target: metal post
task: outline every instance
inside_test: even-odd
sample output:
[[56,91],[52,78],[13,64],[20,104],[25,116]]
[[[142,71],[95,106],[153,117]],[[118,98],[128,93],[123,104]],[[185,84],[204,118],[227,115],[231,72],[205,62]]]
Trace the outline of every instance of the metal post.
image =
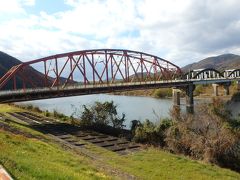
[[45,80],[45,85],[47,88],[48,84],[48,75],[47,68],[46,61],[44,61],[44,66]]
[[83,69],[84,83],[85,87],[86,85],[87,80],[86,75],[86,71],[85,58],[85,53],[83,56]]
[[[73,66],[72,57],[70,57],[70,67],[71,73],[73,70]],[[70,78],[73,83],[73,74],[72,72]]]
[[107,85],[109,82],[108,69],[108,62],[107,55],[107,51],[105,51],[105,63],[106,75]]
[[114,72],[113,71],[113,55],[112,54],[110,55],[111,61],[110,60],[111,66],[111,81],[113,81]]
[[144,79],[143,74],[143,64],[142,53],[141,56],[140,60],[141,64],[141,76],[143,82],[143,77]]
[[57,84],[57,88],[59,85],[59,80],[58,67],[58,62],[56,57],[55,60],[55,66],[56,70],[55,68],[56,72],[56,74],[57,82],[56,80]]
[[93,80],[93,84],[95,84],[95,68],[94,55],[92,53],[92,70]]
[[15,91],[17,89],[16,84],[16,76],[14,74],[13,79],[13,85]]

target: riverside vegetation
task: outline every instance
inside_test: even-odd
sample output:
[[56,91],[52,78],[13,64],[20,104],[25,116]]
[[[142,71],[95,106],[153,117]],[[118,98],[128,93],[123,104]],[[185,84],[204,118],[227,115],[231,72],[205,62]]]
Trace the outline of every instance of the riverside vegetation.
[[[88,151],[101,157],[104,162],[98,162],[75,152],[70,149],[66,149],[49,138],[45,135],[30,128],[21,125],[12,121],[8,122],[0,122],[9,126],[14,129],[9,132],[4,128],[0,127],[0,151],[0,162],[10,173],[15,179],[115,179],[115,176],[101,168],[102,164],[103,163],[121,171],[134,175],[138,179],[211,179],[240,179],[240,174],[236,173],[236,172],[190,159],[182,156],[173,154],[156,147],[149,147],[139,152],[123,156],[114,153],[88,143],[85,145]],[[5,105],[0,105],[0,113],[23,111],[27,110],[13,106]],[[48,115],[53,117],[53,112]]]
[[[208,103],[201,104],[197,106],[198,111],[195,115],[181,114],[178,109],[173,109],[170,114],[171,118],[167,119],[163,119],[157,124],[147,120],[142,123],[136,120],[132,122],[131,133],[131,139],[137,142],[158,146],[173,153],[185,155],[197,160],[201,160],[224,167],[230,168],[239,172],[240,172],[240,116],[235,119],[231,118],[231,113],[225,108],[225,104],[222,100],[213,98],[212,103],[206,104]],[[121,131],[124,127],[125,115],[119,116],[117,111],[117,107],[112,100],[111,102],[96,102],[90,106],[83,106],[83,110],[82,113],[79,109],[75,109],[75,116],[78,116],[78,119],[75,119],[75,124],[92,128],[99,130],[102,132],[109,132],[119,131],[120,132],[113,135],[126,136],[126,131]],[[56,115],[59,114],[55,112],[52,114],[56,117],[61,117],[64,115]],[[236,94],[232,97],[238,97]],[[112,130],[109,126],[113,128]]]
[[[197,160],[202,160],[206,162],[233,169],[240,172],[240,117],[233,119],[230,112],[226,110],[224,101],[213,98],[212,103],[206,103],[198,105],[198,112],[194,115],[180,113],[178,109],[171,110],[170,114],[171,118],[160,119],[159,123],[154,123],[149,120],[146,120],[142,123],[136,120],[132,121],[130,137],[128,131],[124,131],[125,114],[118,116],[117,107],[113,101],[109,102],[96,102],[92,105],[87,106],[83,105],[83,111],[75,107],[75,110],[73,116],[69,117],[55,111],[53,113],[43,112],[45,115],[54,117],[78,125],[96,130],[101,132],[119,136],[124,136],[131,139],[136,142],[146,144],[153,145],[169,151],[176,154],[182,154]],[[38,112],[42,112],[38,108],[28,105],[23,107],[27,109],[32,109]],[[233,97],[238,97],[238,95],[234,95]]]
[[175,109],[171,111],[171,119],[165,119],[156,124],[153,123],[148,120],[142,123],[138,122],[136,126],[132,129],[134,133],[133,139],[138,142],[142,142],[157,145],[175,154],[183,154],[192,158],[219,165],[220,166],[230,168],[239,172],[240,172],[240,116],[236,119],[231,119],[231,113],[225,109],[225,103],[219,99],[213,99],[211,104],[199,104],[198,111],[195,115],[184,114],[180,114],[179,110]]
[[[137,142],[159,146],[173,153],[186,155],[194,159],[201,160],[224,167],[230,168],[239,172],[240,172],[240,116],[236,119],[231,118],[231,113],[225,108],[225,104],[222,100],[213,98],[212,103],[206,104],[202,104],[197,107],[198,111],[195,115],[181,114],[178,109],[173,109],[171,112],[171,119],[162,119],[159,124],[155,124],[149,120],[142,123],[139,121],[133,121],[131,129],[132,135],[132,139]],[[117,111],[117,106],[112,102],[96,102],[91,106],[83,106],[84,110],[78,116],[80,120],[79,123],[82,126],[99,126],[102,128],[106,128],[106,126],[111,126],[118,130],[124,127],[125,116],[123,113],[119,118]]]

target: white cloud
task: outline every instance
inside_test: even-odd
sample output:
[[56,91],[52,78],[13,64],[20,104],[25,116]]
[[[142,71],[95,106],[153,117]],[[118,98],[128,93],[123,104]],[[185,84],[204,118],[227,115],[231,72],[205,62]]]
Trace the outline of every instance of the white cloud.
[[7,13],[11,13],[15,14],[22,13],[24,12],[24,8],[22,7],[27,6],[33,6],[35,4],[35,0],[8,0],[4,1],[1,1],[0,4],[0,15],[2,16]]
[[15,18],[0,23],[0,49],[20,58],[28,60],[48,55],[70,51],[93,48],[120,48],[136,50],[154,54],[167,59],[180,66],[200,59],[210,55],[233,52],[240,54],[240,35],[240,1],[236,0],[205,0],[201,1],[193,0],[161,0],[157,1],[153,0],[131,0],[127,1],[123,0],[65,0],[64,2],[72,8],[55,14],[50,14],[45,11],[40,12],[36,15],[26,14],[24,6],[34,6],[35,0],[7,0],[5,4],[1,4],[0,9],[1,14],[4,12],[16,14],[25,14],[19,18]]
[[18,0],[20,3],[26,6],[34,6],[35,4],[35,0]]
[[0,15],[3,16],[5,12],[6,13],[19,13],[23,12],[23,10],[21,6],[18,1],[14,0],[8,0],[6,1],[1,1],[0,6]]

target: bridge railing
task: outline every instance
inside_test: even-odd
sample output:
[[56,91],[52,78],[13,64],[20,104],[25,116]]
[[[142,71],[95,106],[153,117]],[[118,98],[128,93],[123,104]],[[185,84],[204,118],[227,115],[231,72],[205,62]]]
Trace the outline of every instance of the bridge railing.
[[208,69],[200,69],[192,70],[188,72],[184,75],[183,74],[183,79],[201,79],[218,78],[235,78],[240,77],[240,69],[236,69],[226,70],[222,72],[219,71],[215,69],[211,68],[206,68]]
[[99,84],[79,85],[80,84],[71,85],[64,87],[62,86],[46,88],[47,87],[41,88],[33,88],[17,90],[14,90],[0,91],[0,96],[15,95],[20,94],[24,94],[39,93],[39,94],[48,92],[59,91],[79,90],[89,89],[108,88],[127,87],[131,88],[131,86],[143,86],[143,87],[147,85],[161,85],[165,84],[170,87],[174,86],[174,84],[179,83],[193,83],[198,84],[198,83],[202,84],[207,83],[222,82],[229,81],[240,80],[240,77],[226,77],[228,78],[223,77],[219,77],[217,78],[195,79],[181,79],[156,81],[138,82],[125,82],[109,84],[105,83],[106,84]]
[[40,93],[52,91],[64,91],[73,90],[90,89],[105,88],[110,87],[108,88],[115,87],[123,87],[140,86],[158,84],[169,84],[173,83],[186,82],[186,80],[165,80],[163,81],[156,81],[138,82],[125,82],[110,84],[104,83],[106,84],[94,84],[84,85],[80,85],[74,84],[76,85],[71,85],[64,87],[60,86],[56,87],[44,88],[32,88],[17,90],[12,90],[0,91],[0,96],[3,95],[23,94],[26,93]]

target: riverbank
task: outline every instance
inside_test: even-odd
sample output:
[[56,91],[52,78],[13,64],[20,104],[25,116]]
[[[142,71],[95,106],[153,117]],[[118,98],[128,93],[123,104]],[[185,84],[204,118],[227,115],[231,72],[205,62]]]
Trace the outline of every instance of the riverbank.
[[[8,116],[9,121],[4,121],[0,120],[3,124],[7,125],[16,130],[14,131],[9,131],[8,129],[0,128],[0,141],[1,145],[0,162],[14,178],[19,179],[94,179],[126,179],[124,174],[136,179],[223,179],[240,179],[240,174],[233,171],[199,161],[190,160],[189,158],[178,155],[174,155],[157,148],[149,147],[138,152],[134,152],[123,156],[100,147],[86,141],[82,141],[86,144],[85,150],[97,158],[93,159],[77,152],[77,148],[83,148],[81,147],[77,147],[71,148],[64,146],[60,143],[55,141],[46,134],[37,131],[28,126],[24,125]],[[19,112],[24,110],[7,105],[0,105],[1,113],[6,115],[6,112]],[[111,170],[119,173],[118,175],[113,172],[111,174]],[[109,167],[108,170],[102,167]],[[39,114],[31,111],[37,115],[41,115]],[[19,134],[15,132],[24,132]]]

